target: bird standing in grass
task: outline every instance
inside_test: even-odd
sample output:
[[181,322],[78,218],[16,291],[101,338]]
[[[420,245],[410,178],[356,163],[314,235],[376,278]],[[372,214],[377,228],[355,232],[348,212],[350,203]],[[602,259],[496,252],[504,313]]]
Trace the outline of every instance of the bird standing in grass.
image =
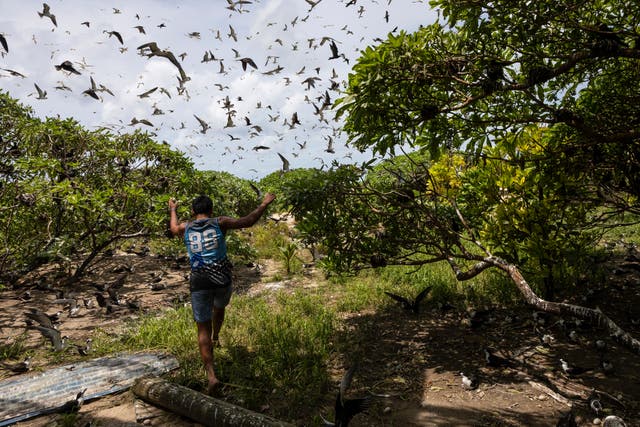
[[0,362],[0,365],[5,369],[7,369],[15,373],[23,373],[29,371],[31,367],[31,355],[22,361],[14,364],[10,364],[5,362]]

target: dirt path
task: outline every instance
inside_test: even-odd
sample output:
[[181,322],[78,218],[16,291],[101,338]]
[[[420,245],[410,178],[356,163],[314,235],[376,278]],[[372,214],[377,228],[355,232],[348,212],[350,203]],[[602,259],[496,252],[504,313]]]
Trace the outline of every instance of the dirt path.
[[[467,314],[427,307],[417,315],[392,304],[386,310],[354,314],[345,319],[344,328],[340,332],[352,345],[353,356],[363,361],[350,389],[350,396],[373,395],[370,410],[353,418],[351,426],[554,426],[561,415],[569,410],[565,397],[577,399],[578,426],[591,425],[596,415],[588,409],[588,397],[593,389],[602,391],[601,400],[606,411],[624,415],[628,426],[640,426],[640,360],[595,330],[577,329],[575,339],[568,338],[553,318],[537,328],[557,338],[549,347],[541,345],[539,333],[534,332],[534,321],[530,310],[514,311],[489,310],[478,324],[471,322]],[[38,332],[25,327],[24,312],[31,308],[37,308],[51,314],[62,310],[60,328],[71,342],[82,343],[98,328],[116,331],[128,320],[150,310],[160,310],[188,301],[187,266],[153,256],[119,253],[101,263],[100,268],[61,295],[46,287],[60,289],[60,281],[50,272],[45,279],[25,278],[19,291],[6,291],[0,294],[0,344],[9,344],[20,334],[27,333],[26,345],[35,350],[44,342]],[[94,419],[94,426],[136,426],[135,400],[130,391],[88,403],[81,409],[81,426]],[[311,275],[292,281],[266,282],[278,269],[277,265],[267,263],[260,266],[240,266],[236,268],[236,289],[238,293],[261,294],[299,286],[323,286]],[[609,313],[627,316],[634,300],[638,301],[639,280],[636,272],[613,278],[625,286],[619,294],[610,296],[602,307]],[[138,301],[141,310],[127,309],[111,313],[95,304],[100,285],[125,280],[119,291],[124,301]],[[606,355],[616,366],[614,375],[606,375],[598,367],[599,357],[593,343],[598,339],[604,339],[609,347]],[[157,410],[145,424],[153,425],[192,426],[192,422]],[[511,366],[495,368],[486,365],[482,350],[488,346],[512,360]],[[560,371],[559,358],[596,369],[583,375],[570,377]],[[472,391],[462,388],[460,372],[473,373],[479,378],[479,386]],[[16,425],[30,427],[51,425],[55,417],[39,417]],[[337,387],[345,367],[337,361],[330,368]],[[61,298],[79,300],[80,309],[72,315]],[[34,369],[46,369],[46,361],[37,353],[33,361]],[[619,322],[637,336],[639,327],[625,318]],[[307,420],[298,424],[307,426],[322,410],[312,410]],[[336,394],[327,395],[326,408],[331,407]],[[9,376],[11,372],[0,370],[0,378]],[[84,300],[93,301],[94,307],[85,307]],[[327,418],[332,419],[331,413],[321,413]],[[28,286],[31,295],[23,295]],[[162,289],[152,291],[160,283]]]

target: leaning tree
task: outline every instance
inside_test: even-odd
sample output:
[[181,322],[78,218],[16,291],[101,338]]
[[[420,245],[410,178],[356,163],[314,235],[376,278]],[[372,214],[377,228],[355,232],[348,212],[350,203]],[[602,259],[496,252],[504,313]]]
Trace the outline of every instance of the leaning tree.
[[[290,199],[296,213],[310,232],[323,233],[335,268],[352,269],[367,263],[374,266],[390,264],[419,265],[436,261],[448,262],[459,280],[469,279],[491,267],[502,270],[511,278],[528,304],[539,310],[585,318],[608,329],[611,335],[636,352],[640,352],[640,344],[599,310],[543,299],[534,291],[520,269],[521,255],[536,246],[541,257],[552,244],[560,253],[567,238],[585,244],[595,237],[588,234],[615,214],[640,212],[640,137],[640,35],[637,30],[640,4],[620,1],[589,2],[521,1],[439,1],[430,2],[441,12],[442,20],[410,34],[390,35],[387,41],[364,50],[353,71],[344,97],[336,103],[353,146],[384,155],[410,149],[416,153],[380,166],[384,172],[348,167],[333,170],[309,189],[292,188]],[[555,257],[548,257],[540,264],[552,268]],[[528,249],[509,243],[505,239],[529,244]]]

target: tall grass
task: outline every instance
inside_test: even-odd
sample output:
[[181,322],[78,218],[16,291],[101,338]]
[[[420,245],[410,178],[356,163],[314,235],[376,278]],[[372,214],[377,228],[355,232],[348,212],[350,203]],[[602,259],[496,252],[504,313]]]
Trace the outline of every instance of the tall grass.
[[508,304],[519,300],[520,295],[511,281],[499,272],[491,270],[486,271],[470,280],[462,282],[458,281],[447,263],[428,264],[418,269],[414,267],[386,267],[382,269],[363,271],[356,277],[345,279],[334,279],[329,291],[336,295],[336,309],[341,312],[353,312],[369,309],[375,309],[386,304],[396,304],[383,293],[387,291],[411,298],[427,287],[432,287],[425,303],[437,307],[443,304],[449,304],[457,306],[461,309],[468,305],[475,306],[493,304]]
[[258,297],[237,298],[234,302],[222,335],[225,345],[221,357],[221,376],[235,379],[241,385],[245,384],[260,388],[260,393],[239,387],[236,393],[245,401],[257,402],[257,400],[268,398],[268,394],[273,392],[290,403],[291,415],[320,397],[317,392],[325,388],[328,380],[326,369],[331,350],[331,341],[336,325],[335,312],[325,306],[319,297],[298,292],[291,294],[281,292],[270,302]]
[[24,332],[17,336],[11,341],[0,344],[0,360],[11,359],[16,359],[24,357],[27,353],[27,349],[25,343],[28,333]]
[[286,246],[290,240],[289,228],[288,228],[287,224],[279,222],[266,222],[252,228],[250,232],[247,233],[252,246],[256,249],[259,258],[276,258],[280,256],[280,247]]
[[[214,356],[217,375],[228,387],[229,398],[237,400],[249,407],[258,408],[275,393],[280,401],[285,401],[290,404],[289,415],[294,416],[302,408],[324,396],[319,392],[325,389],[328,381],[326,368],[331,350],[331,341],[336,325],[336,314],[324,305],[320,298],[300,293],[290,294],[280,293],[270,302],[258,297],[235,296],[229,308],[221,334],[223,347],[215,349]],[[204,390],[206,377],[198,351],[195,326],[189,306],[166,311],[159,317],[148,316],[128,325],[120,336],[103,333],[97,336],[94,345],[96,355],[113,353],[118,351],[165,350],[176,356],[180,364],[180,368],[175,379],[178,383],[197,389]]]

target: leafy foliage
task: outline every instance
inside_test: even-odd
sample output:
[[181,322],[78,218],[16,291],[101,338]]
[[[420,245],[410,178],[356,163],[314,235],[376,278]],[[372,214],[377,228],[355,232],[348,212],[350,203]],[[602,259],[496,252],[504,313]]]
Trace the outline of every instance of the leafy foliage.
[[47,118],[43,121],[32,116],[30,110],[19,105],[4,93],[0,93],[0,133],[4,155],[1,168],[0,207],[5,213],[0,221],[5,250],[0,261],[0,272],[17,271],[32,268],[43,262],[56,261],[65,264],[72,255],[84,254],[85,260],[75,272],[76,277],[81,275],[99,253],[116,241],[134,236],[145,236],[162,233],[166,225],[166,203],[170,194],[192,194],[201,182],[190,161],[167,145],[154,142],[148,134],[139,132],[115,135],[104,129],[93,131],[85,130],[72,119]]
[[434,0],[431,6],[440,7],[444,20],[422,28],[414,34],[398,33],[378,46],[365,48],[350,77],[346,96],[338,101],[339,113],[344,115],[351,142],[360,149],[371,147],[378,153],[394,152],[396,148],[405,144],[428,148],[434,155],[442,149],[463,149],[471,153],[478,153],[493,141],[521,131],[531,125],[545,125],[563,133],[562,144],[557,146],[570,161],[561,166],[569,174],[576,161],[603,188],[635,196],[628,204],[637,211],[640,142],[637,135],[640,128],[638,61],[640,57],[636,18],[640,13],[639,4],[623,1],[575,2],[531,1],[527,0],[490,2]]
[[[492,254],[524,267],[550,296],[556,278],[568,275],[568,269],[599,236],[593,232],[594,225],[607,226],[622,212],[638,212],[638,174],[640,150],[637,71],[640,57],[636,19],[640,6],[622,1],[585,2],[509,1],[492,2],[433,0],[431,5],[440,8],[442,20],[410,34],[401,32],[378,45],[364,50],[350,77],[345,97],[337,101],[338,113],[344,116],[350,142],[359,149],[371,148],[382,156],[410,146],[418,152],[351,180],[358,185],[341,190],[360,200],[332,205],[335,215],[357,219],[352,226],[325,228],[325,233],[342,235],[342,239],[328,236],[336,266],[370,265],[413,264],[448,260],[460,278],[470,278],[487,267],[482,258]],[[320,232],[324,226],[340,220],[333,218],[308,225],[307,233]],[[459,262],[466,261],[469,274],[462,274]],[[356,238],[359,257],[349,245]],[[340,197],[325,192],[324,197]]]

